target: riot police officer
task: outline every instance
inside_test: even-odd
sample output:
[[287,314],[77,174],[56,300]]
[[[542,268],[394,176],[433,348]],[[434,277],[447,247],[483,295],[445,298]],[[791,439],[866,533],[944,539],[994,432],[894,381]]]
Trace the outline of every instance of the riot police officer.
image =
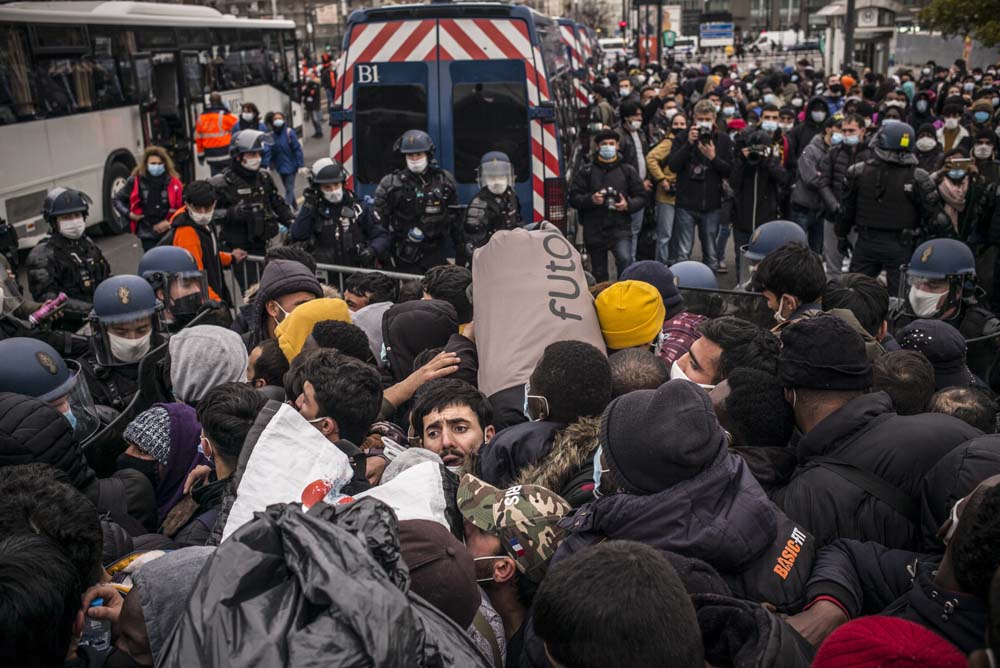
[[[209,180],[218,195],[213,222],[221,224],[221,241],[226,250],[240,248],[251,254],[264,255],[269,241],[279,233],[279,225],[290,226],[292,219],[292,211],[276,187],[270,175],[260,170],[265,144],[270,142],[270,136],[257,130],[243,130],[234,134],[230,146],[230,165]],[[259,280],[257,265],[249,265],[244,272],[236,272],[242,290]]]
[[6,360],[0,367],[0,392],[14,392],[35,398],[47,403],[61,413],[73,428],[77,441],[81,442],[96,431],[100,422],[87,385],[82,376],[80,364],[72,360],[65,360],[55,349],[44,342],[32,338],[14,337],[0,341],[0,359]]
[[481,188],[470,203],[466,213],[464,225],[465,252],[470,260],[474,249],[485,245],[494,232],[505,229],[513,229],[521,226],[520,204],[514,188],[514,170],[509,158],[504,152],[493,151],[485,154],[482,158],[477,173],[478,182]]
[[141,361],[148,353],[167,341],[161,315],[162,305],[157,299],[152,286],[141,277],[133,275],[123,275],[110,278],[100,284],[95,292],[93,310],[90,316],[92,355],[85,360],[84,371],[93,397],[96,403],[121,411],[126,407],[138,389],[138,368]]
[[111,274],[110,266],[98,246],[85,235],[86,221],[92,199],[80,191],[59,187],[48,191],[43,204],[42,215],[50,227],[51,235],[42,240],[30,253],[27,260],[27,271],[30,292],[35,300],[42,302],[56,298],[60,292],[65,292],[68,298],[62,309],[61,327],[73,331],[80,328],[87,318],[96,287]]
[[309,184],[304,193],[304,202],[290,230],[290,237],[293,242],[301,243],[320,263],[373,268],[376,258],[384,256],[388,250],[390,241],[388,232],[376,221],[368,203],[360,200],[345,184],[347,175],[340,163],[329,158],[321,158],[311,166]]
[[907,264],[901,268],[905,280],[899,292],[903,313],[895,322],[897,328],[916,318],[940,319],[956,327],[968,342],[967,364],[974,373],[989,384],[994,391],[1000,390],[1000,374],[994,369],[1000,337],[1000,321],[994,313],[979,304],[978,298],[984,293],[976,279],[975,256],[966,244],[954,239],[940,238],[927,241],[916,248]]
[[738,248],[737,263],[739,270],[739,288],[746,290],[758,264],[772,251],[789,242],[794,242],[808,245],[807,235],[801,226],[794,222],[786,220],[772,220],[756,228],[751,235],[749,243]]
[[446,263],[446,247],[447,237],[455,238],[455,219],[450,208],[456,204],[457,191],[454,176],[433,162],[434,145],[429,135],[421,130],[409,130],[403,134],[394,146],[394,150],[404,156],[405,166],[385,176],[378,185],[375,195],[375,210],[378,221],[390,232],[394,259],[397,269],[404,272],[421,273],[430,267]]
[[140,260],[136,273],[147,281],[154,290],[156,297],[163,305],[163,319],[170,332],[176,332],[188,324],[206,308],[218,308],[218,303],[209,300],[205,276],[190,253],[186,249],[176,246],[161,246],[148,250]]
[[901,122],[884,125],[875,138],[872,157],[848,168],[848,189],[843,218],[836,223],[835,230],[839,248],[844,256],[852,251],[847,236],[853,227],[857,228],[858,236],[849,271],[876,277],[885,269],[890,294],[895,294],[899,288],[900,266],[906,262],[918,238],[927,231],[932,235],[940,226],[949,224],[940,208],[938,191],[930,175],[919,167],[913,148],[916,136],[911,126]]

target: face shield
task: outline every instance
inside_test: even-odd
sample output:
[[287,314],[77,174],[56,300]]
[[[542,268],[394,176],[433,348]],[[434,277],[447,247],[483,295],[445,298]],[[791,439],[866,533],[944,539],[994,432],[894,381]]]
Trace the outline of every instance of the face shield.
[[92,345],[98,364],[105,366],[119,366],[137,364],[149,351],[163,343],[165,339],[165,329],[159,309],[151,313],[145,313],[127,320],[120,317],[109,321],[105,319],[96,319],[93,323]]
[[168,275],[162,299],[165,306],[163,315],[165,322],[169,325],[178,325],[182,326],[194,318],[202,309],[208,301],[208,293],[207,282],[202,271],[177,273]]
[[0,315],[9,315],[22,305],[23,301],[20,289],[15,276],[4,266],[0,264]]
[[749,245],[744,245],[738,248],[738,283],[735,289],[746,291],[750,291],[750,282],[761,260],[757,255],[749,252]]
[[77,442],[81,443],[95,433],[101,424],[88,386],[83,376],[79,363],[73,360],[66,360],[66,364],[72,375],[69,393],[49,401],[49,405],[61,413],[70,423],[74,430],[74,436]]
[[511,163],[496,161],[491,161],[480,166],[479,173],[479,185],[488,189],[495,195],[499,195],[514,184],[514,175]]

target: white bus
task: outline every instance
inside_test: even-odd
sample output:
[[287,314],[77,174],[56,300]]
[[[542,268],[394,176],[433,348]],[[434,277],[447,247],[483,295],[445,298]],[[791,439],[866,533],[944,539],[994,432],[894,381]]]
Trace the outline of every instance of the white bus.
[[208,7],[154,3],[85,1],[81,2],[18,2],[0,5],[0,215],[16,228],[22,250],[34,246],[49,230],[39,214],[47,189],[58,185],[82,190],[94,200],[87,223],[111,234],[123,231],[128,223],[114,212],[110,199],[129,175],[146,145],[160,145],[170,150],[184,181],[208,177],[208,169],[195,161],[194,129],[209,92],[218,90],[236,115],[243,101],[254,102],[262,112],[282,110],[298,126],[302,121],[301,105],[292,101],[299,77],[293,21],[238,19]]

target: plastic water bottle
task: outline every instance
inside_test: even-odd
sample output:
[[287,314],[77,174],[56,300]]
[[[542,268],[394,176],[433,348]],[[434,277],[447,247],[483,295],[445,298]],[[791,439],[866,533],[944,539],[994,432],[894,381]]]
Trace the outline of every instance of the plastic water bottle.
[[[80,642],[91,647],[97,651],[104,651],[110,649],[110,644],[111,626],[109,621],[91,618],[90,615],[86,616],[81,640]],[[90,609],[103,606],[103,598],[95,598],[90,604]]]

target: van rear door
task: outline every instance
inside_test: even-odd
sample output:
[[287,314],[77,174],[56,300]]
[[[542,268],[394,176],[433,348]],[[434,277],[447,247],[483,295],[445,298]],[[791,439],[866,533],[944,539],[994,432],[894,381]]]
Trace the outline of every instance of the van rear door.
[[434,19],[363,23],[352,25],[339,71],[334,103],[343,109],[333,114],[330,156],[341,162],[350,176],[348,183],[359,195],[373,195],[381,178],[404,163],[392,148],[397,140],[406,130],[419,129],[429,132],[437,147],[441,147],[441,129],[436,111],[438,95],[437,82],[437,25]]

